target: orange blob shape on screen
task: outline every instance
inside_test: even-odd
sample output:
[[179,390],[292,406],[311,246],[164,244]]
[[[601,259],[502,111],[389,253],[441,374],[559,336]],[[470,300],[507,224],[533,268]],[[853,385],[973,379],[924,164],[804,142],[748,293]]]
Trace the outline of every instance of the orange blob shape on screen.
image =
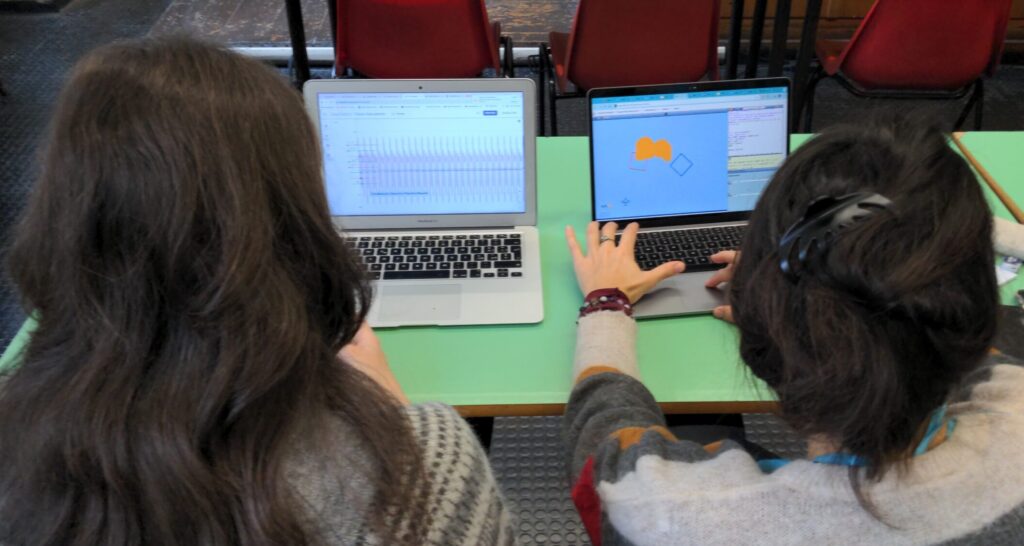
[[666,140],[661,140],[655,141],[649,137],[645,136],[637,140],[634,155],[636,160],[641,161],[650,159],[654,157],[658,157],[667,162],[671,161],[672,153],[672,145]]

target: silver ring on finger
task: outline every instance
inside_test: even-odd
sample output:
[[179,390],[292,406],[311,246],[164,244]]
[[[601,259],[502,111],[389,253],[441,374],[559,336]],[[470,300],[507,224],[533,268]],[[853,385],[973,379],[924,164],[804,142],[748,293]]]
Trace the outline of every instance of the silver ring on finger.
[[599,243],[602,243],[610,241],[614,241],[614,237],[612,237],[605,235],[601,235],[599,239]]

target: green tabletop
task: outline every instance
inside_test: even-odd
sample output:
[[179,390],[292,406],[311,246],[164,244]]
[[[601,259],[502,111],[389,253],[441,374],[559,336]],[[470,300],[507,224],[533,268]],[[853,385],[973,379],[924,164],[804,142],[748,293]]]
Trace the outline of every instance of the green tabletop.
[[[412,401],[438,400],[461,407],[465,413],[479,415],[556,413],[568,397],[575,328],[574,320],[580,297],[562,236],[567,224],[582,228],[589,219],[589,163],[586,137],[538,138],[538,199],[544,295],[544,322],[534,325],[443,327],[419,327],[380,330],[378,334],[399,380]],[[736,330],[706,315],[639,321],[639,360],[644,379],[657,399],[673,411],[750,411],[772,398],[763,386],[749,375],[738,357]],[[989,147],[1009,149],[1003,137],[1024,144],[1024,133],[1002,134],[969,133],[967,144],[1005,188],[1014,195],[1024,195],[1024,171],[1014,171],[1001,153],[989,153]],[[23,344],[32,325],[29,320],[0,360],[2,367]],[[1009,219],[1008,212],[985,184],[986,191],[995,214]],[[1023,282],[1020,278],[1002,291],[1006,299]],[[803,143],[808,135],[794,135],[793,146]]]
[[[967,132],[961,137],[961,141],[1003,189],[1019,205],[1024,202],[1024,146],[1024,132]],[[998,197],[983,180],[979,178],[994,214],[999,217],[1012,222],[1017,222]],[[1017,290],[1024,289],[1024,269],[1018,277],[1000,289],[1004,304],[1016,304],[1013,295]]]

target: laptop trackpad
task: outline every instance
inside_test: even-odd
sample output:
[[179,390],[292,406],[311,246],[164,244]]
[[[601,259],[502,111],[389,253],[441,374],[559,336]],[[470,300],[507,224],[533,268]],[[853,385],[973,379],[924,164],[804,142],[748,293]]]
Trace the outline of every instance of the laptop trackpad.
[[411,285],[387,286],[380,288],[379,302],[380,306],[379,317],[380,321],[408,323],[431,323],[435,321],[447,321],[456,320],[460,317],[461,297],[461,286],[453,284],[432,284],[430,285]]

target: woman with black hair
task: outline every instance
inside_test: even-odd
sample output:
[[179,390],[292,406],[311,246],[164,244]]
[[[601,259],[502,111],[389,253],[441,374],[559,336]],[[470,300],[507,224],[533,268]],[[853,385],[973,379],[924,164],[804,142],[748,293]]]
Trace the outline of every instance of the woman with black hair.
[[731,307],[716,309],[715,316],[736,320],[743,362],[778,398],[781,417],[810,439],[805,460],[756,459],[733,440],[704,446],[674,437],[649,391],[641,384],[635,349],[636,328],[628,307],[657,281],[657,273],[639,271],[632,255],[637,226],[629,225],[616,246],[614,224],[587,227],[588,255],[582,252],[570,227],[566,230],[581,291],[588,295],[579,320],[573,391],[564,417],[574,499],[596,544],[1024,544],[1024,371],[1005,356],[988,354],[996,326],[998,298],[993,266],[991,214],[972,171],[939,131],[901,118],[826,131],[797,150],[774,175],[753,212],[740,253],[716,254],[714,261],[730,264],[708,283],[726,283]]
[[363,322],[373,296],[362,266],[333,226],[325,197],[317,139],[299,94],[269,68],[219,47],[177,38],[115,44],[93,52],[78,64],[58,101],[41,174],[9,255],[12,276],[38,325],[0,392],[0,545],[91,545],[512,544],[515,537],[486,456],[467,424],[448,405],[407,403],[371,330]]

